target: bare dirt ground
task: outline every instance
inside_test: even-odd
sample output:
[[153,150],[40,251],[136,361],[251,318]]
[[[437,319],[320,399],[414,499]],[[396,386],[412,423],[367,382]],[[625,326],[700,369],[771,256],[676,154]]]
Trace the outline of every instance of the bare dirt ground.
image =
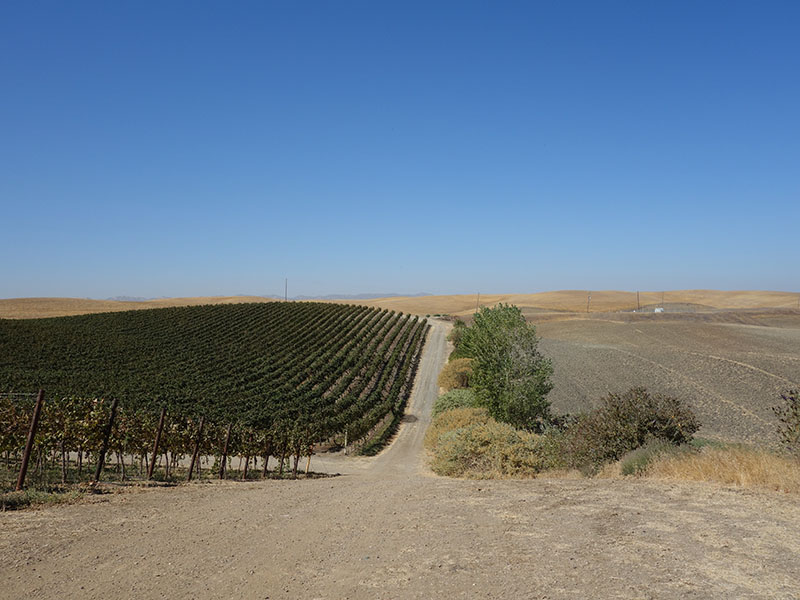
[[[651,391],[677,396],[687,401],[699,417],[703,426],[698,435],[732,441],[775,442],[777,421],[771,407],[779,403],[781,390],[800,389],[800,313],[750,313],[741,311],[714,315],[670,315],[671,320],[663,320],[654,315],[648,320],[619,320],[618,316],[577,321],[543,322],[536,327],[542,339],[541,351],[553,359],[555,387],[550,396],[554,408],[562,412],[576,412],[590,407],[593,402],[609,392],[622,392],[634,386],[645,386]],[[742,325],[742,321],[764,323],[760,325]]]
[[198,484],[95,497],[85,504],[0,514],[0,598],[219,598],[322,599],[427,598],[800,598],[800,504],[797,497],[710,485],[644,481],[541,479],[526,481],[466,481],[434,477],[425,469],[421,442],[436,392],[436,376],[447,354],[443,325],[435,325],[426,348],[406,420],[394,444],[377,458],[314,458],[314,469],[347,473],[340,477],[291,481]]

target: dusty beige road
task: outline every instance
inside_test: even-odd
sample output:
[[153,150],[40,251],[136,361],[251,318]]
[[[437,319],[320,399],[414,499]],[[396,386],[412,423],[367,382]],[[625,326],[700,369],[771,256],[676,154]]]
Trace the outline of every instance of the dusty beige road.
[[388,598],[800,598],[800,498],[707,485],[636,481],[552,480],[475,482],[439,478],[425,472],[421,441],[436,391],[436,374],[447,353],[443,325],[436,325],[426,346],[407,420],[394,444],[377,459],[315,458],[315,469],[347,473],[338,478],[250,483],[207,483],[105,496],[88,504],[0,514],[0,598],[84,598],[88,599],[159,598],[359,599]]

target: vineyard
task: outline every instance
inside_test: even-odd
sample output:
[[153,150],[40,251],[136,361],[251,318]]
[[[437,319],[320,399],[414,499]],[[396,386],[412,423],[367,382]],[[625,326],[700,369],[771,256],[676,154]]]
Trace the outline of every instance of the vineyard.
[[34,391],[44,388],[46,395],[31,457],[34,473],[57,471],[62,482],[81,479],[89,470],[90,461],[112,464],[120,478],[149,474],[169,478],[185,456],[192,456],[188,478],[199,457],[216,457],[213,472],[223,476],[232,456],[244,457],[244,469],[260,460],[265,475],[272,455],[281,474],[294,456],[293,474],[297,473],[299,457],[311,454],[313,445],[361,442],[384,430],[401,415],[411,388],[428,327],[425,320],[375,308],[329,304],[276,303],[183,307],[20,321],[0,320],[0,447],[7,472],[18,464],[29,432],[35,402]]

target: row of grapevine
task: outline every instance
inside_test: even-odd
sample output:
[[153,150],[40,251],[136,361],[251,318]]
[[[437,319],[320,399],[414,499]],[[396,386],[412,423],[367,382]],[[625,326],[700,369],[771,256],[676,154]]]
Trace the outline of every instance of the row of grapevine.
[[[163,438],[161,462],[167,470],[194,445],[205,456],[222,455],[225,436],[231,446],[227,455],[277,457],[295,456],[295,461],[315,444],[340,438],[345,431],[355,441],[388,415],[402,411],[410,390],[428,327],[424,320],[384,310],[356,306],[316,303],[268,303],[173,308],[22,321],[0,320],[0,391],[17,392],[46,388],[48,397],[36,443],[37,462],[62,463],[65,479],[68,462],[98,455],[102,427],[111,397],[118,400],[119,409],[107,448],[124,475],[125,462],[147,464],[162,407],[171,416]],[[20,453],[31,409],[7,396],[0,399],[0,450],[7,457]]]

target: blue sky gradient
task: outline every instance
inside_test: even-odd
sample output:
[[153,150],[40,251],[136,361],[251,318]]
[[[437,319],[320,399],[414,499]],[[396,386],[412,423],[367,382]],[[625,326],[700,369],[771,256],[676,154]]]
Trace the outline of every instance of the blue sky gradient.
[[800,2],[484,2],[344,2],[148,2],[4,3],[0,8],[0,201],[3,226],[0,297],[49,296],[99,297],[281,294],[288,275],[291,295],[372,292],[519,293],[558,289],[768,289],[800,291]]

